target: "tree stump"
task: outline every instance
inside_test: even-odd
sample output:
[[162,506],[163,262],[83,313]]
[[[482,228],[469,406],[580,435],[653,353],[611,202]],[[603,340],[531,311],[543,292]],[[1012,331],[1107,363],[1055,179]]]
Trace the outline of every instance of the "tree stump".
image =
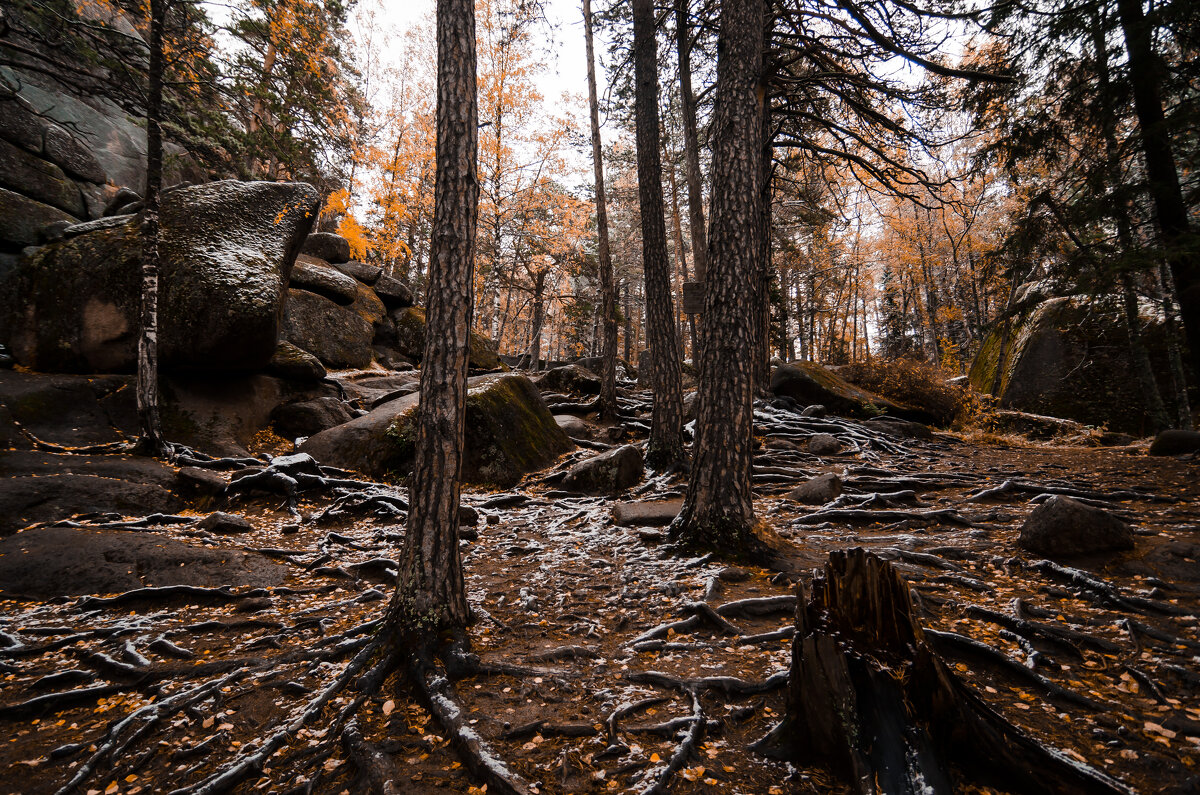
[[1130,793],[1124,784],[1041,743],[1007,721],[963,684],[930,646],[914,617],[909,588],[889,563],[860,549],[832,553],[822,575],[812,580],[811,593],[801,584],[797,607],[787,716],[764,744],[798,762],[826,765],[862,793],[951,793],[970,783],[1021,793]]

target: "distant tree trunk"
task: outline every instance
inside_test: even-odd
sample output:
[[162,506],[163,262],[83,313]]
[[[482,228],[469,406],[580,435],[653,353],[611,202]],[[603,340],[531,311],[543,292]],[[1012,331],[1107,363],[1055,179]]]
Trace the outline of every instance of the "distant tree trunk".
[[440,630],[461,630],[470,621],[458,544],[459,475],[463,446],[469,334],[471,326],[474,256],[479,188],[476,157],[478,125],[474,2],[470,0],[437,0],[437,39],[438,43],[436,176],[427,308],[427,329],[421,371],[415,456],[409,491],[411,507],[401,556],[398,584],[386,619],[390,629],[400,634],[401,642],[412,641],[428,646]]
[[646,333],[651,369],[654,398],[651,431],[646,458],[648,464],[659,469],[671,468],[683,462],[681,370],[677,343],[666,241],[660,148],[655,20],[652,0],[633,0],[636,138],[647,324]]
[[597,218],[599,274],[602,300],[601,312],[602,346],[601,389],[599,398],[600,420],[614,422],[617,418],[617,402],[615,382],[617,351],[616,295],[609,237],[605,186],[598,109],[598,101],[594,61],[593,30],[590,0],[583,0],[583,10],[586,45],[592,151]]
[[532,299],[530,343],[529,343],[525,366],[535,372],[540,370],[540,358],[544,317],[544,302],[545,286],[547,270],[540,270],[535,273]]
[[757,341],[751,315],[758,311],[754,281],[761,255],[762,102],[761,87],[764,12],[764,0],[725,0],[722,4],[713,142],[712,215],[698,395],[698,416],[691,477],[681,513],[671,526],[670,536],[687,546],[715,550],[736,557],[761,557],[766,550],[756,534],[751,477],[754,356]]
[[758,241],[759,251],[756,275],[756,289],[754,323],[755,334],[753,388],[755,394],[764,395],[769,391],[770,373],[770,287],[772,275],[771,251],[772,247],[770,231],[771,225],[772,174],[773,168],[773,139],[770,116],[770,99],[761,102],[761,146],[759,166],[761,173],[759,179],[760,198],[758,205],[759,220]]
[[1154,434],[1169,427],[1171,423],[1155,379],[1148,351],[1143,340],[1138,299],[1131,276],[1127,273],[1121,273],[1121,282],[1124,317],[1132,365],[1146,401],[1146,409]]
[[[671,198],[672,231],[680,284],[686,283],[689,279],[688,265],[685,253],[685,245],[682,230],[677,181],[673,164],[667,171]],[[679,329],[679,346],[682,354],[686,355],[686,346],[682,312],[681,311]],[[693,359],[695,361],[695,336],[696,332],[694,315],[688,315],[692,343]]]
[[1141,0],[1118,0],[1117,8],[1127,50],[1129,77],[1140,130],[1148,186],[1155,209],[1155,216],[1167,254],[1167,259],[1178,293],[1181,318],[1188,343],[1193,376],[1200,377],[1200,269],[1190,232],[1187,207],[1183,194],[1159,89],[1160,78],[1157,61],[1153,48],[1151,27],[1144,14]]
[[679,68],[687,186],[688,192],[689,222],[693,256],[693,268],[696,280],[701,282],[705,281],[707,270],[707,250],[705,217],[704,213],[695,99],[692,91],[690,62],[691,42],[690,36],[688,0],[675,0],[676,38]]
[[142,222],[142,283],[136,393],[140,433],[139,448],[148,454],[157,456],[166,453],[159,410],[158,321],[160,198],[162,183],[162,153],[161,120],[164,52],[163,39],[167,0],[151,0],[147,110],[147,181]]
[[1160,291],[1160,299],[1167,339],[1166,343],[1173,394],[1175,398],[1175,406],[1180,429],[1193,430],[1190,402],[1188,394],[1186,377],[1179,345],[1179,337],[1176,321],[1173,284],[1169,270],[1165,262],[1160,261],[1157,274]]
[[624,332],[624,338],[623,357],[625,362],[632,367],[633,364],[633,338],[634,334],[633,330],[632,309],[631,293],[628,279],[624,279],[623,284]]

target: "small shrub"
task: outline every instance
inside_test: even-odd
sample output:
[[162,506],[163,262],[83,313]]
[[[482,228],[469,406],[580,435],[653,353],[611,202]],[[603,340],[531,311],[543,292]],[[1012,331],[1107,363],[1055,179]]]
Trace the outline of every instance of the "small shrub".
[[987,396],[980,396],[968,387],[950,384],[945,372],[935,365],[908,359],[892,360],[873,359],[848,365],[838,370],[841,376],[856,385],[902,404],[928,412],[939,425],[970,424],[987,411]]

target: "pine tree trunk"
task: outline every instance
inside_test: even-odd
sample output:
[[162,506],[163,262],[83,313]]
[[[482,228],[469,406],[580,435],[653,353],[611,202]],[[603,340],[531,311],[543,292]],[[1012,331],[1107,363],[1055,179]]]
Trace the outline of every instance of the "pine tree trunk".
[[465,628],[469,617],[458,542],[459,475],[464,437],[464,419],[479,185],[476,160],[478,119],[476,81],[475,17],[473,0],[437,0],[437,126],[435,200],[428,282],[427,329],[421,372],[415,457],[409,489],[411,507],[401,556],[398,586],[388,614],[388,627],[405,639],[413,639],[427,645],[439,630]]
[[[685,177],[688,197],[689,226],[693,259],[693,274],[695,281],[703,285],[707,275],[707,241],[703,200],[695,101],[691,81],[690,55],[691,47],[688,0],[675,0],[676,35],[684,141]],[[698,332],[696,315],[692,314],[689,318],[693,348],[692,355],[694,365],[698,367],[701,361],[702,327]]]
[[1193,424],[1186,377],[1179,345],[1179,336],[1176,324],[1176,316],[1173,283],[1169,270],[1165,262],[1160,261],[1157,274],[1160,291],[1160,302],[1163,314],[1171,381],[1179,429],[1193,430]]
[[1121,273],[1121,280],[1123,310],[1131,360],[1146,402],[1146,409],[1154,434],[1169,427],[1171,423],[1155,379],[1148,351],[1143,340],[1138,300],[1132,279],[1128,273]]
[[761,172],[759,184],[760,196],[758,207],[759,219],[758,243],[759,249],[756,282],[756,307],[754,317],[755,336],[753,390],[756,395],[764,395],[769,392],[770,372],[770,287],[772,275],[771,253],[772,248],[770,231],[773,159],[773,150],[769,99],[761,102],[761,148],[759,166]]
[[541,368],[541,360],[540,356],[544,321],[544,296],[547,271],[543,270],[536,272],[533,291],[530,342],[526,356],[528,361],[527,367],[537,373]]
[[712,205],[703,324],[705,339],[701,352],[696,430],[691,477],[681,513],[670,528],[671,537],[688,546],[716,550],[735,557],[757,557],[765,551],[753,531],[755,521],[751,477],[754,356],[757,341],[752,316],[756,310],[754,281],[760,259],[761,209],[762,100],[760,91],[764,14],[764,0],[722,3],[713,142]]
[[150,455],[162,455],[165,451],[159,408],[158,321],[160,202],[162,179],[162,153],[161,120],[164,52],[163,38],[167,0],[151,0],[147,111],[147,181],[142,222],[142,286],[137,368],[136,402],[140,433],[139,448]]
[[1142,0],[1118,0],[1117,7],[1128,55],[1128,71],[1141,137],[1148,187],[1154,205],[1156,221],[1167,253],[1167,260],[1178,293],[1181,317],[1188,344],[1193,375],[1200,378],[1200,266],[1190,234],[1187,204],[1184,199],[1169,131],[1158,86],[1160,80],[1153,48],[1151,27],[1143,12]]
[[594,63],[593,30],[590,0],[583,0],[583,9],[586,46],[591,135],[597,219],[599,272],[602,300],[601,312],[602,348],[601,389],[599,399],[600,421],[615,421],[617,417],[617,402],[615,382],[617,343],[616,297],[608,227],[606,194],[599,123],[598,100]]
[[666,240],[660,148],[655,20],[652,0],[633,0],[636,136],[647,324],[646,332],[654,396],[651,433],[645,458],[653,468],[668,469],[683,462],[681,367],[677,343]]

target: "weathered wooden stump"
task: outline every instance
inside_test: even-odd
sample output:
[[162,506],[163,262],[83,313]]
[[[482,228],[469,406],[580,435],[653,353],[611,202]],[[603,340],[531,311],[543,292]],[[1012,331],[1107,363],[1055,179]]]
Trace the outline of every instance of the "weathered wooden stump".
[[972,783],[1020,793],[1129,793],[1124,784],[1037,741],[994,711],[958,679],[927,642],[914,614],[908,586],[889,563],[860,549],[832,553],[822,575],[813,580],[810,594],[802,584],[797,609],[787,717],[762,746],[801,763],[827,766],[863,793],[950,793]]

